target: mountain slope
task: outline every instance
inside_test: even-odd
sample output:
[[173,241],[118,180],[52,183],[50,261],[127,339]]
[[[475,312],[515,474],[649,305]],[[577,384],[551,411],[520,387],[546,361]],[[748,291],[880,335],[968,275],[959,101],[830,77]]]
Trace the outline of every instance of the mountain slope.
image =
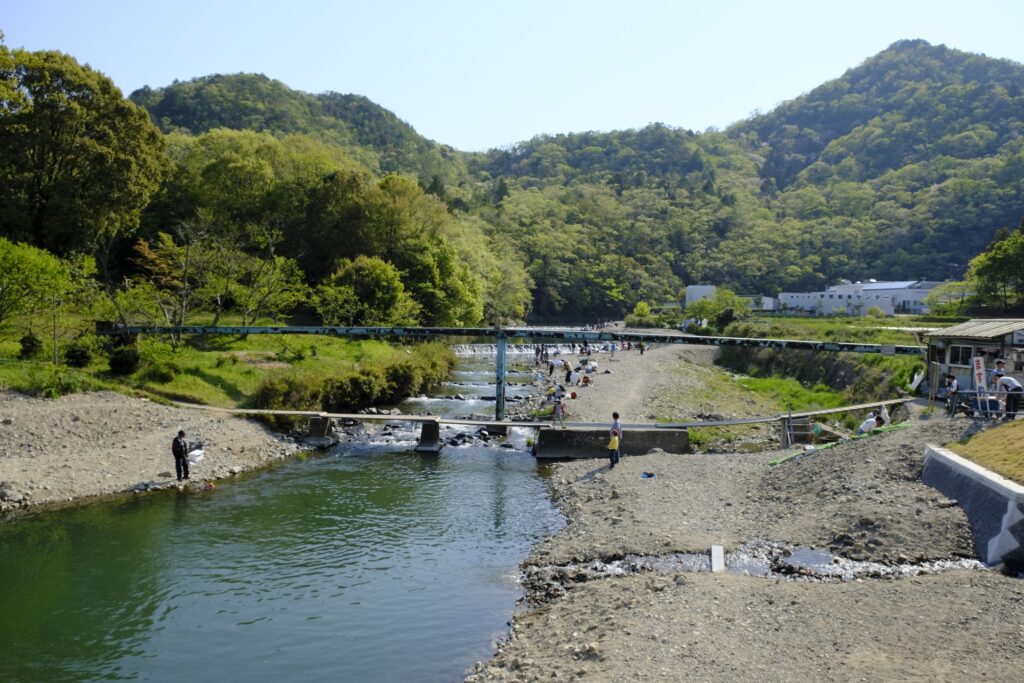
[[[753,144],[768,145],[762,175],[780,190],[792,184],[805,169],[820,161],[828,167],[815,169],[813,178],[816,183],[836,173],[849,180],[867,180],[906,165],[945,156],[962,159],[991,156],[1024,133],[1020,116],[1024,109],[1024,65],[960,51],[918,40],[899,41],[859,66],[768,113],[734,125],[729,131],[733,136],[744,136]],[[843,170],[833,168],[846,161]]]
[[153,89],[145,87],[132,93],[129,98],[147,110],[157,125],[165,132],[176,130],[198,134],[217,128],[264,131],[280,134],[297,133],[311,135],[340,146],[375,172],[382,173],[397,171],[412,173],[428,181],[435,175],[445,179],[461,176],[461,155],[453,149],[425,138],[391,112],[362,96],[330,92],[316,95],[294,90],[282,83],[260,74],[218,74],[175,83],[164,88]]

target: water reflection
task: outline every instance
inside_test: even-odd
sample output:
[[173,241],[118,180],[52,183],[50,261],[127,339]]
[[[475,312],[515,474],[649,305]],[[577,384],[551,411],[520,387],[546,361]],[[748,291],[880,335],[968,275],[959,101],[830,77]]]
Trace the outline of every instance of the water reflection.
[[244,671],[246,680],[458,680],[475,661],[489,657],[491,640],[503,634],[520,591],[513,576],[532,544],[561,524],[533,458],[524,450],[472,446],[444,450],[439,457],[414,455],[408,442],[351,446],[327,456],[298,461],[199,493],[171,493],[43,515],[0,526],[0,633],[7,655],[0,659],[0,681],[43,681],[141,678],[156,680],[235,680]]

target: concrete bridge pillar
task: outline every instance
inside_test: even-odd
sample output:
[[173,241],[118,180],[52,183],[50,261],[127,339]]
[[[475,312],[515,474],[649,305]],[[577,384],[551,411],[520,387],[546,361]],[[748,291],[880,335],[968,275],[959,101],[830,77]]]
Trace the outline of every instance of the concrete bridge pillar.
[[440,429],[440,420],[424,421],[422,424],[419,442],[414,449],[415,452],[422,453],[437,453],[441,450]]

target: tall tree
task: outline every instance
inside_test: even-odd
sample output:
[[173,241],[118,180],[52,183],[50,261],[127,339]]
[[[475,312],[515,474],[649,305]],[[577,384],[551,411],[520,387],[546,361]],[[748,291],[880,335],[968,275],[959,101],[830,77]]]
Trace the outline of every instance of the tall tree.
[[11,50],[0,44],[0,166],[0,234],[63,254],[92,249],[101,236],[124,233],[136,227],[140,212],[159,185],[167,167],[162,137],[143,109],[126,100],[110,79],[60,52]]

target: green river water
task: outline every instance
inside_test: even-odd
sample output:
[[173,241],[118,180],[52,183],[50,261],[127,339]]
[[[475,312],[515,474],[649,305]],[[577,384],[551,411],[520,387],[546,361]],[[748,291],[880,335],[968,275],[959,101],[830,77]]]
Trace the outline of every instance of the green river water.
[[475,662],[491,656],[494,641],[505,635],[521,590],[516,581],[517,568],[535,542],[561,525],[541,470],[526,450],[479,446],[446,448],[440,456],[425,457],[409,453],[412,441],[365,443],[223,483],[215,491],[159,494],[32,516],[0,526],[0,681],[188,680],[217,681],[459,681]]

